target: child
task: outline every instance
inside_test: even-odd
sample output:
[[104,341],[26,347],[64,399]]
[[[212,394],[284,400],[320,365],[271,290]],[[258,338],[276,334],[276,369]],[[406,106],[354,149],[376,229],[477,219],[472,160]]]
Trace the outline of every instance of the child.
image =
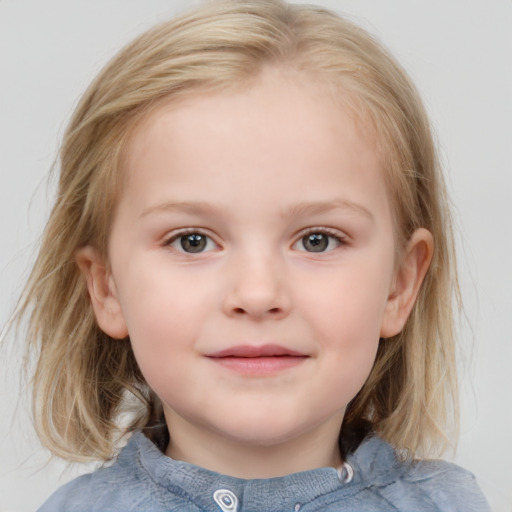
[[[470,474],[446,462],[417,460],[441,447],[443,429],[457,409],[451,305],[456,282],[449,212],[428,122],[417,93],[400,67],[369,35],[326,10],[270,0],[215,1],[146,33],[122,51],[96,79],[80,102],[63,141],[58,194],[20,312],[30,312],[29,346],[38,348],[34,395],[36,425],[41,439],[55,454],[71,460],[110,460],[110,464],[61,488],[40,511],[388,511],[483,511],[489,509]],[[132,434],[119,455],[116,450],[127,433]]]

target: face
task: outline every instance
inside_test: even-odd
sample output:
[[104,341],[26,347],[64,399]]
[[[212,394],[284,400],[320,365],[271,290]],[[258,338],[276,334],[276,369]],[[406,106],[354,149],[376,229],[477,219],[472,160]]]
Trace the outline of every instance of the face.
[[162,400],[170,429],[185,428],[246,445],[275,446],[313,432],[331,432],[336,438],[346,406],[363,385],[373,365],[380,336],[389,335],[396,323],[394,302],[398,294],[392,216],[380,162],[369,132],[321,91],[269,72],[249,89],[223,94],[202,95],[161,107],[143,122],[131,141],[126,154],[126,184],[112,228],[109,250],[108,292],[117,320],[99,320],[103,329],[113,336],[129,335],[137,361],[149,385]]

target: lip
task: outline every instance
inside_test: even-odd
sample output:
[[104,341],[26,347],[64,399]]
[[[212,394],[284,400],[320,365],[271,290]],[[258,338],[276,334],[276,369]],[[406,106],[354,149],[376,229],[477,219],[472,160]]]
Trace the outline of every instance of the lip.
[[254,345],[240,345],[231,347],[208,355],[207,357],[215,363],[219,365],[243,375],[262,376],[275,374],[297,366],[304,362],[309,356],[303,353],[295,351],[279,345],[269,344],[256,346]]
[[208,355],[208,357],[215,358],[225,358],[229,357],[238,358],[249,358],[272,357],[295,356],[302,357],[306,357],[306,354],[301,353],[276,344],[267,344],[263,345],[237,345]]

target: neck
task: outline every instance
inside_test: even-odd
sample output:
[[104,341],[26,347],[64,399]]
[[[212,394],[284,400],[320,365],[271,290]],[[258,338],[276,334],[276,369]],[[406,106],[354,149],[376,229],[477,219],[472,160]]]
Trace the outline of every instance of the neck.
[[168,421],[171,440],[165,454],[174,459],[190,463],[221,474],[245,479],[272,478],[323,467],[339,467],[342,462],[338,446],[338,436],[340,420],[337,416],[322,428],[296,436],[290,439],[269,443],[259,443],[225,437],[215,432],[198,429],[188,424],[180,424],[183,420],[173,416],[172,421]]

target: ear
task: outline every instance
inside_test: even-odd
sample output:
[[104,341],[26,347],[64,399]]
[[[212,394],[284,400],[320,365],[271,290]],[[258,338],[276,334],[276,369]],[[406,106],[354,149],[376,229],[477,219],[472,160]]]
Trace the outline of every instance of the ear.
[[406,247],[399,267],[396,271],[394,280],[386,306],[380,333],[381,338],[389,338],[399,333],[403,328],[412,309],[420,288],[431,262],[434,247],[433,236],[429,231],[423,228],[419,228],[412,235]]
[[128,333],[121,307],[117,294],[117,290],[112,276],[99,252],[94,248],[90,246],[86,246],[76,251],[75,256],[78,265],[86,278],[88,290],[92,305],[98,325],[106,334],[113,338],[122,339],[127,337]]

